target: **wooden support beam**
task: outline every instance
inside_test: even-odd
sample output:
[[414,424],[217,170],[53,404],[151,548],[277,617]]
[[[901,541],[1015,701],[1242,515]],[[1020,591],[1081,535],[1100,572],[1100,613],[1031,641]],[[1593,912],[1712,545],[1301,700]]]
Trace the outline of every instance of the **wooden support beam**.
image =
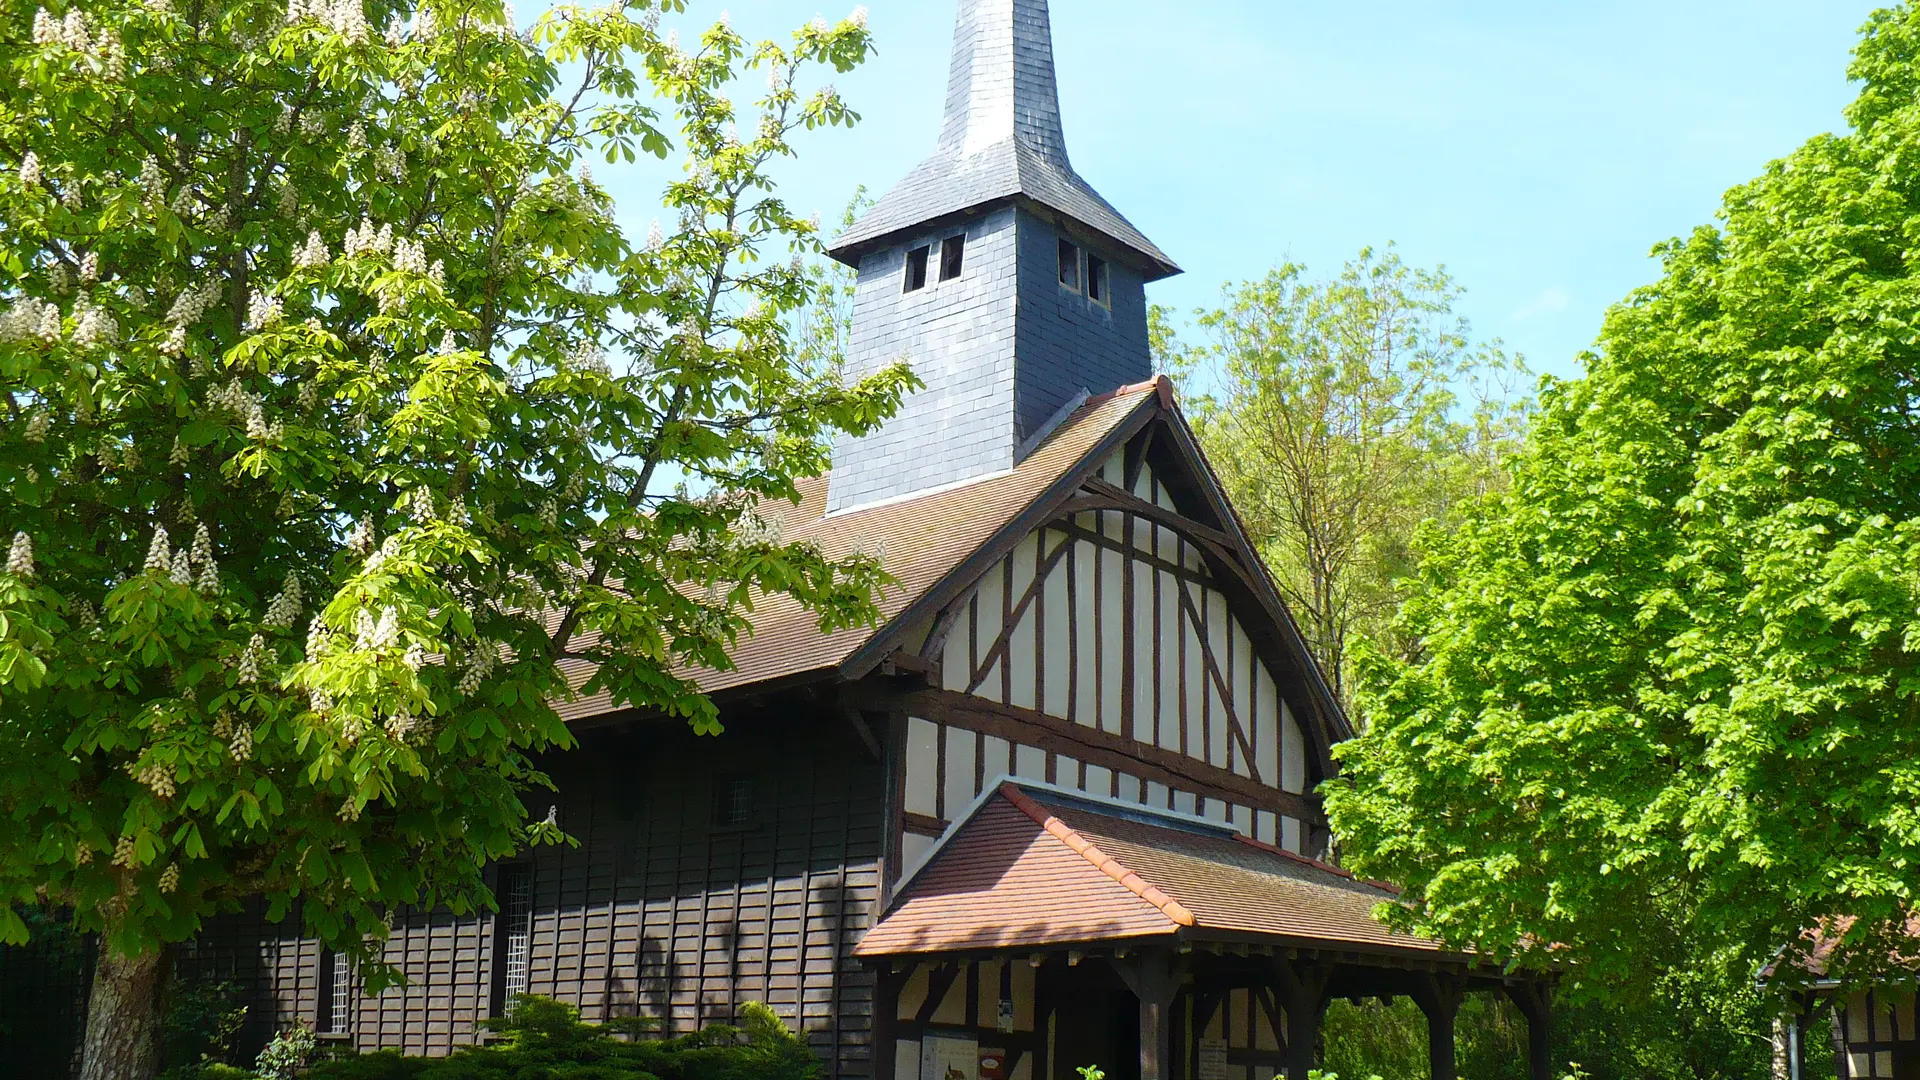
[[1220,798],[1291,817],[1313,826],[1323,821],[1318,798],[1290,793],[1186,755],[1039,712],[964,693],[941,690],[902,691],[886,705],[935,722],[949,724],[1072,757],[1211,798]]
[[1172,951],[1165,949],[1144,949],[1132,953],[1124,959],[1114,958],[1110,963],[1137,998],[1140,1033],[1140,1080],[1172,1080],[1172,1004],[1180,986],[1184,964]]
[[1455,1019],[1465,995],[1465,984],[1456,977],[1435,972],[1425,972],[1414,976],[1410,993],[1427,1018],[1431,1080],[1457,1080],[1456,1037]]
[[876,763],[884,761],[883,749],[879,740],[859,710],[846,708],[843,712],[853,731]]
[[1287,1080],[1307,1080],[1311,1072],[1317,1068],[1321,1023],[1328,1000],[1326,991],[1332,968],[1304,957],[1290,960],[1275,960],[1274,967],[1278,996],[1286,1013],[1287,1027]]
[[1528,1041],[1529,1073],[1531,1080],[1552,1080],[1551,1009],[1553,990],[1551,982],[1545,979],[1530,979],[1518,984],[1509,984],[1505,987],[1506,993],[1528,1022]]
[[[876,972],[872,1012],[872,1080],[896,1080],[895,1073],[898,1001],[900,991],[912,974],[912,964],[896,972],[889,964]],[[917,1076],[896,1078],[898,1080],[918,1080]]]

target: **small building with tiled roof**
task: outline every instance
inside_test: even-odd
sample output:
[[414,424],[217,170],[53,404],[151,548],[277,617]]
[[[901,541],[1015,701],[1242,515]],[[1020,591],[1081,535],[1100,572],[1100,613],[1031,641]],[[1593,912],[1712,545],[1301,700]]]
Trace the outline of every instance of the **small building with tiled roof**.
[[1453,1077],[1452,1015],[1465,992],[1508,993],[1531,1019],[1534,1077],[1546,1080],[1547,984],[1391,930],[1373,916],[1395,893],[1326,864],[1330,833],[1317,795],[1349,724],[1150,356],[1145,286],[1178,268],[1071,168],[1061,130],[1046,0],[960,0],[945,120],[934,154],[829,249],[858,273],[847,369],[856,377],[905,358],[925,384],[882,429],[837,445],[830,474],[805,483],[795,506],[760,508],[774,530],[833,554],[873,552],[891,574],[877,625],[822,632],[817,617],[785,598],[760,603],[726,670],[690,672],[719,705],[726,732],[717,737],[587,696],[560,705],[580,744],[541,763],[556,786],[553,814],[579,847],[544,849],[492,871],[498,914],[398,913],[387,949],[406,984],[364,996],[347,964],[261,914],[231,920],[184,951],[182,969],[252,988],[252,1023],[307,1023],[329,1041],[433,1055],[479,1039],[478,1023],[526,992],[574,1003],[589,1021],[648,1015],[673,1032],[736,1019],[744,1002],[763,1001],[807,1037],[833,1077],[878,1080],[1075,1080],[1077,1066],[1099,1065],[1112,1080],[1302,1080],[1316,1058],[1321,1013],[1334,996],[1413,996],[1428,1012],[1435,1080]]

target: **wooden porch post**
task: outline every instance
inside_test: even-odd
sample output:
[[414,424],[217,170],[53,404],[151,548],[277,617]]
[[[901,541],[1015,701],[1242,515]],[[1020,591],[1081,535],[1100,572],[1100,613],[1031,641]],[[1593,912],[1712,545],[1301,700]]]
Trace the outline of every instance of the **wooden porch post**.
[[1529,1063],[1531,1080],[1552,1080],[1551,1023],[1552,985],[1544,980],[1530,980],[1518,986],[1507,985],[1506,992],[1528,1021],[1529,1037]]
[[[905,970],[895,971],[893,961],[882,961],[876,972],[871,1019],[872,1037],[870,1049],[873,1080],[895,1080],[896,1036],[899,992],[913,970],[913,964],[909,961]],[[914,1077],[898,1080],[918,1080]]]
[[1116,958],[1112,963],[1138,1001],[1140,1036],[1140,1080],[1172,1080],[1172,1005],[1180,983],[1180,966],[1170,950],[1152,949],[1138,952],[1126,958]]
[[1457,1080],[1455,1019],[1464,995],[1464,987],[1459,979],[1451,975],[1428,973],[1420,976],[1412,995],[1426,1016],[1429,1032],[1429,1055],[1431,1080]]
[[1287,1080],[1307,1080],[1309,1073],[1318,1066],[1317,1055],[1321,1023],[1327,1001],[1326,988],[1331,972],[1330,967],[1302,960],[1276,960],[1277,988],[1286,1014]]

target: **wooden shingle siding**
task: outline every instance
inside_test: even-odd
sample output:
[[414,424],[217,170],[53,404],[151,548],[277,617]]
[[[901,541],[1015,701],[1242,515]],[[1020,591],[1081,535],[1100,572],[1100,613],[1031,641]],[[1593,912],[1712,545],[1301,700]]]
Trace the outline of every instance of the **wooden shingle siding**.
[[[540,817],[550,802],[579,847],[544,848],[528,854],[533,900],[528,991],[576,1005],[590,1022],[623,1016],[659,1016],[673,1033],[736,1020],[745,1001],[764,1001],[808,1040],[836,1076],[869,1076],[872,976],[849,953],[875,914],[882,838],[883,769],[836,716],[798,711],[731,718],[725,735],[702,739],[673,721],[617,726],[585,733],[581,747],[544,763],[560,791],[527,793],[529,811]],[[442,1054],[480,1039],[477,1023],[493,1013],[499,936],[493,914],[462,917],[444,911],[398,915],[386,954],[407,977],[407,985],[352,1000],[348,1040],[363,1050],[395,1048],[410,1054]],[[183,953],[189,975],[234,979],[252,994],[246,1053],[263,1044],[274,1026],[320,1022],[321,949],[298,935],[297,917],[275,927],[252,912],[223,918]],[[753,802],[747,825],[713,826],[714,786],[721,776],[749,778]]]

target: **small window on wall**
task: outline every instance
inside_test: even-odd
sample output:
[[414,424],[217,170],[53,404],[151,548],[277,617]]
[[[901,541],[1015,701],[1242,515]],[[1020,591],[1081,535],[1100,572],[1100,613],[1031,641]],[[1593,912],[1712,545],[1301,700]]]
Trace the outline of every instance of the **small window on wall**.
[[337,952],[329,950],[322,954],[319,978],[320,1000],[317,1020],[318,1034],[341,1037],[350,1034],[353,965],[350,958]]
[[903,292],[911,293],[923,289],[927,283],[930,246],[922,246],[909,251],[906,259],[905,278]]
[[1059,281],[1062,286],[1076,292],[1081,291],[1080,248],[1062,238],[1058,245],[1058,253]]
[[1110,305],[1110,301],[1107,262],[1089,254],[1087,258],[1087,294],[1090,299],[1103,305]]
[[963,269],[965,243],[966,238],[963,234],[946,238],[942,243],[939,280],[944,282],[960,277]]
[[531,944],[533,916],[533,871],[530,865],[518,864],[501,868],[496,898],[499,908],[496,924],[494,977],[492,1009],[494,1016],[503,1016],[516,995],[528,992],[531,958]]
[[752,781],[746,777],[733,775],[719,777],[715,786],[712,824],[719,828],[743,828],[752,822]]

